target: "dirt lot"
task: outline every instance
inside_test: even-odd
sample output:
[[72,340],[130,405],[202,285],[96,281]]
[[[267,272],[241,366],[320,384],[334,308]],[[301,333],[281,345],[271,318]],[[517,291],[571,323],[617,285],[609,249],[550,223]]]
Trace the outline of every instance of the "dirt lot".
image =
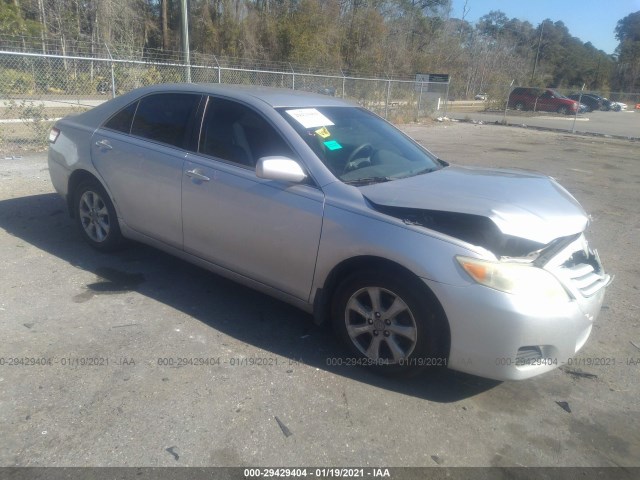
[[[485,125],[454,124],[431,126],[409,125],[404,129],[444,159],[460,164],[516,167],[541,171],[554,176],[579,199],[593,218],[588,237],[598,248],[605,267],[616,276],[590,340],[573,365],[528,381],[500,383],[448,371],[401,380],[382,379],[362,369],[328,365],[327,359],[341,355],[330,333],[313,325],[310,317],[286,305],[146,247],[135,245],[116,255],[98,255],[82,242],[58,197],[52,191],[43,154],[0,160],[0,324],[3,330],[0,357],[0,466],[228,466],[251,465],[292,466],[640,466],[640,269],[637,255],[640,250],[640,164],[638,143]],[[218,358],[220,364],[177,366],[175,358]],[[52,365],[8,365],[14,357],[54,359]]]

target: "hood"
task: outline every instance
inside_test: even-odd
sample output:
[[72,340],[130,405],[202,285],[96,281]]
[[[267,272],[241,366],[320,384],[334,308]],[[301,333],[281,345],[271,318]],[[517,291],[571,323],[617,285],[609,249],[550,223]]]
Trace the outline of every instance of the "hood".
[[588,223],[587,215],[575,198],[551,178],[540,174],[511,170],[450,166],[430,173],[393,181],[358,187],[364,196],[376,205],[475,215],[489,218],[503,234],[547,245],[554,239],[582,232]]

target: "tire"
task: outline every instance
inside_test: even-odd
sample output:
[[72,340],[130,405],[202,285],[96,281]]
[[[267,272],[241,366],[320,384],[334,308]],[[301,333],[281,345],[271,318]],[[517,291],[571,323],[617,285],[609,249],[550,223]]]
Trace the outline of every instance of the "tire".
[[406,374],[429,368],[446,366],[449,346],[449,331],[440,306],[430,291],[406,274],[370,270],[353,273],[338,286],[332,302],[332,318],[334,330],[355,361],[347,363],[369,366],[379,373],[394,375]]
[[517,102],[514,107],[516,111],[524,111],[526,110],[525,105],[521,102]]
[[612,107],[612,111],[617,112],[621,111],[621,107],[617,104]]
[[557,113],[564,115],[568,113],[568,108],[566,106],[562,106],[557,109]]
[[74,194],[74,215],[76,222],[85,241],[94,248],[100,251],[107,252],[116,250],[121,246],[123,239],[119,226],[115,209],[106,191],[97,180],[86,180],[79,184]]

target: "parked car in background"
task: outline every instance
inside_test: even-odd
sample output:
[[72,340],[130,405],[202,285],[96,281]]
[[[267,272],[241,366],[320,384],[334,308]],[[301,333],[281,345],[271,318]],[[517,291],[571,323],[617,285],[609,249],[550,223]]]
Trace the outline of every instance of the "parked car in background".
[[612,100],[611,105],[612,110],[617,111],[623,111],[628,109],[628,105],[627,104],[622,102],[613,101]]
[[321,87],[318,91],[318,93],[325,95],[332,96],[332,97],[336,96],[336,87],[326,86],[325,87]]
[[587,107],[587,112],[597,110],[601,110],[603,106],[603,102],[600,98],[587,94],[573,93],[567,97],[573,100],[579,101]]
[[477,100],[486,101],[488,97],[489,96],[485,93],[480,93],[475,95],[474,100]]
[[620,107],[613,102],[606,98],[594,93],[588,93],[586,94],[582,94],[587,96],[592,97],[600,102],[601,106],[600,109],[603,111],[619,111]]
[[291,90],[189,83],[151,86],[126,93],[81,114],[58,120],[50,131],[48,162],[52,184],[65,200],[84,240],[100,252],[120,247],[123,237],[145,243],[280,299],[313,314],[317,323],[330,322],[348,350],[346,365],[366,365],[392,374],[419,367],[442,366],[499,380],[528,378],[561,366],[582,348],[591,332],[610,279],[584,235],[590,219],[576,199],[553,179],[533,172],[453,166],[440,159],[372,112],[334,97]]
[[517,87],[511,92],[508,102],[508,107],[518,110],[526,110],[556,112],[562,114],[574,114],[579,108],[578,102],[568,98],[553,89],[542,89],[526,87]]

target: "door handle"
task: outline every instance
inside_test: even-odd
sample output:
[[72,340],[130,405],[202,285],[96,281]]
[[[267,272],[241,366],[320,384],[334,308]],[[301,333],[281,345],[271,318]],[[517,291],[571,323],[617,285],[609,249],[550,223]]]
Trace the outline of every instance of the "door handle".
[[95,144],[98,147],[103,149],[110,150],[113,148],[108,141],[109,140],[104,139],[102,140],[96,141]]
[[193,170],[188,170],[184,173],[189,177],[197,180],[204,181],[210,181],[209,177],[203,174],[197,169],[191,169]]

